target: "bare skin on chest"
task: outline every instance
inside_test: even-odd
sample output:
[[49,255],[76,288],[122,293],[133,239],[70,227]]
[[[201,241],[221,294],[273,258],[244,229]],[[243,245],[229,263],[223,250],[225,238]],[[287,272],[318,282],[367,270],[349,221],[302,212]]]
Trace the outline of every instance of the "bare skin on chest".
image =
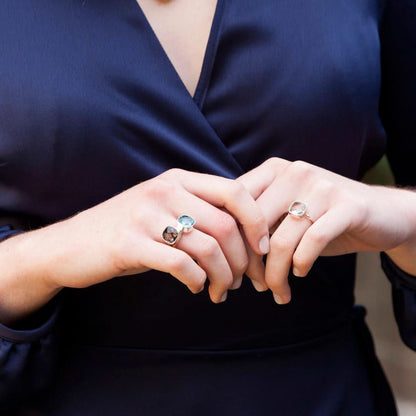
[[135,0],[137,1],[175,69],[191,96],[194,96],[200,75],[208,40],[217,3],[217,0]]

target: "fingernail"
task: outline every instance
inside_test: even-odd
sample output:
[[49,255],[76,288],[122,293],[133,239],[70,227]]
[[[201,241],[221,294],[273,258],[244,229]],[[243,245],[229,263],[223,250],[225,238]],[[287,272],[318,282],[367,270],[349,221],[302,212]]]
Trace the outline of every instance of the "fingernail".
[[220,301],[220,302],[224,302],[227,298],[228,293],[227,291],[221,296]]
[[273,295],[275,302],[279,304],[283,304],[282,298],[278,295],[274,293],[273,294]]
[[270,247],[269,240],[269,236],[263,236],[259,243],[259,247],[260,251],[264,254],[267,254],[269,251]]
[[295,267],[293,267],[293,274],[298,277],[300,277],[300,271]]
[[267,286],[257,281],[253,280],[252,279],[252,283],[256,291],[261,292],[263,292],[267,290],[268,288]]
[[240,288],[240,287],[242,283],[242,279],[243,277],[241,276],[237,278],[234,282],[230,289],[234,290]]

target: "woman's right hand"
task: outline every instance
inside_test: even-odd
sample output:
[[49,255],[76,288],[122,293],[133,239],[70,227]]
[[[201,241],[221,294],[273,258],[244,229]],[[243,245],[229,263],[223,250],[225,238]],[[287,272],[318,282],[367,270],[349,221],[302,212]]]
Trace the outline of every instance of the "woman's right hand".
[[[210,280],[209,293],[212,301],[216,303],[226,300],[227,290],[240,287],[243,272],[249,276],[257,290],[266,290],[262,255],[267,253],[269,236],[266,220],[253,199],[240,182],[212,175],[196,173],[178,169],[171,169],[152,179],[141,183],[102,203],[50,227],[57,235],[59,226],[64,240],[54,248],[60,254],[53,257],[55,264],[49,281],[57,287],[70,287],[81,288],[105,281],[113,277],[140,273],[153,269],[169,273],[183,283],[195,294],[203,289],[206,278]],[[193,231],[182,236],[174,247],[164,243],[161,236],[165,226],[176,224],[176,219],[184,213],[197,220]]]

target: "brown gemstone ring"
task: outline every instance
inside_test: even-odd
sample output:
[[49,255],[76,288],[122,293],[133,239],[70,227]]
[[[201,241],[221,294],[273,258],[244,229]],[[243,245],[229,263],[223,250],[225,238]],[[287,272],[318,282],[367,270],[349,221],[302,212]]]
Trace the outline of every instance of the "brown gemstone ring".
[[162,237],[163,241],[169,245],[174,245],[178,242],[180,238],[182,233],[187,233],[191,232],[196,221],[191,217],[187,215],[181,215],[177,220],[177,226],[175,227],[171,226],[167,226],[162,233]]

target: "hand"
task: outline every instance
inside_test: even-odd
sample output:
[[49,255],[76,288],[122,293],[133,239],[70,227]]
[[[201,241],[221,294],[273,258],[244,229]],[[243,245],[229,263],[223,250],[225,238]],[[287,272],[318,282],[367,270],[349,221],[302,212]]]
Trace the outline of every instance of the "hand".
[[[266,290],[262,257],[268,250],[269,233],[266,221],[255,201],[239,182],[211,175],[195,173],[177,169],[172,169],[152,179],[135,186],[112,198],[63,222],[66,247],[71,246],[74,252],[62,251],[52,277],[54,284],[72,287],[84,287],[104,281],[116,276],[135,274],[152,269],[170,273],[195,293],[202,291],[207,275],[210,281],[209,292],[213,303],[225,300],[228,289],[237,288],[241,283],[243,273],[247,272],[259,290]],[[182,237],[174,247],[166,245],[160,236],[167,225],[176,225],[176,218],[182,214],[191,215],[196,221],[194,229]]]
[[[271,158],[258,167],[238,178],[256,200],[267,220],[271,234],[270,249],[266,265],[266,283],[273,292],[276,303],[288,303],[291,297],[288,275],[292,266],[294,275],[301,277],[307,275],[319,255],[332,256],[361,251],[385,251],[400,247],[411,239],[415,240],[416,228],[416,217],[413,210],[408,206],[416,206],[415,193],[410,191],[369,185],[358,182],[302,161],[291,162],[277,158]],[[287,214],[290,204],[297,199],[307,203],[307,214],[311,217],[312,221],[305,217],[298,218]]]

